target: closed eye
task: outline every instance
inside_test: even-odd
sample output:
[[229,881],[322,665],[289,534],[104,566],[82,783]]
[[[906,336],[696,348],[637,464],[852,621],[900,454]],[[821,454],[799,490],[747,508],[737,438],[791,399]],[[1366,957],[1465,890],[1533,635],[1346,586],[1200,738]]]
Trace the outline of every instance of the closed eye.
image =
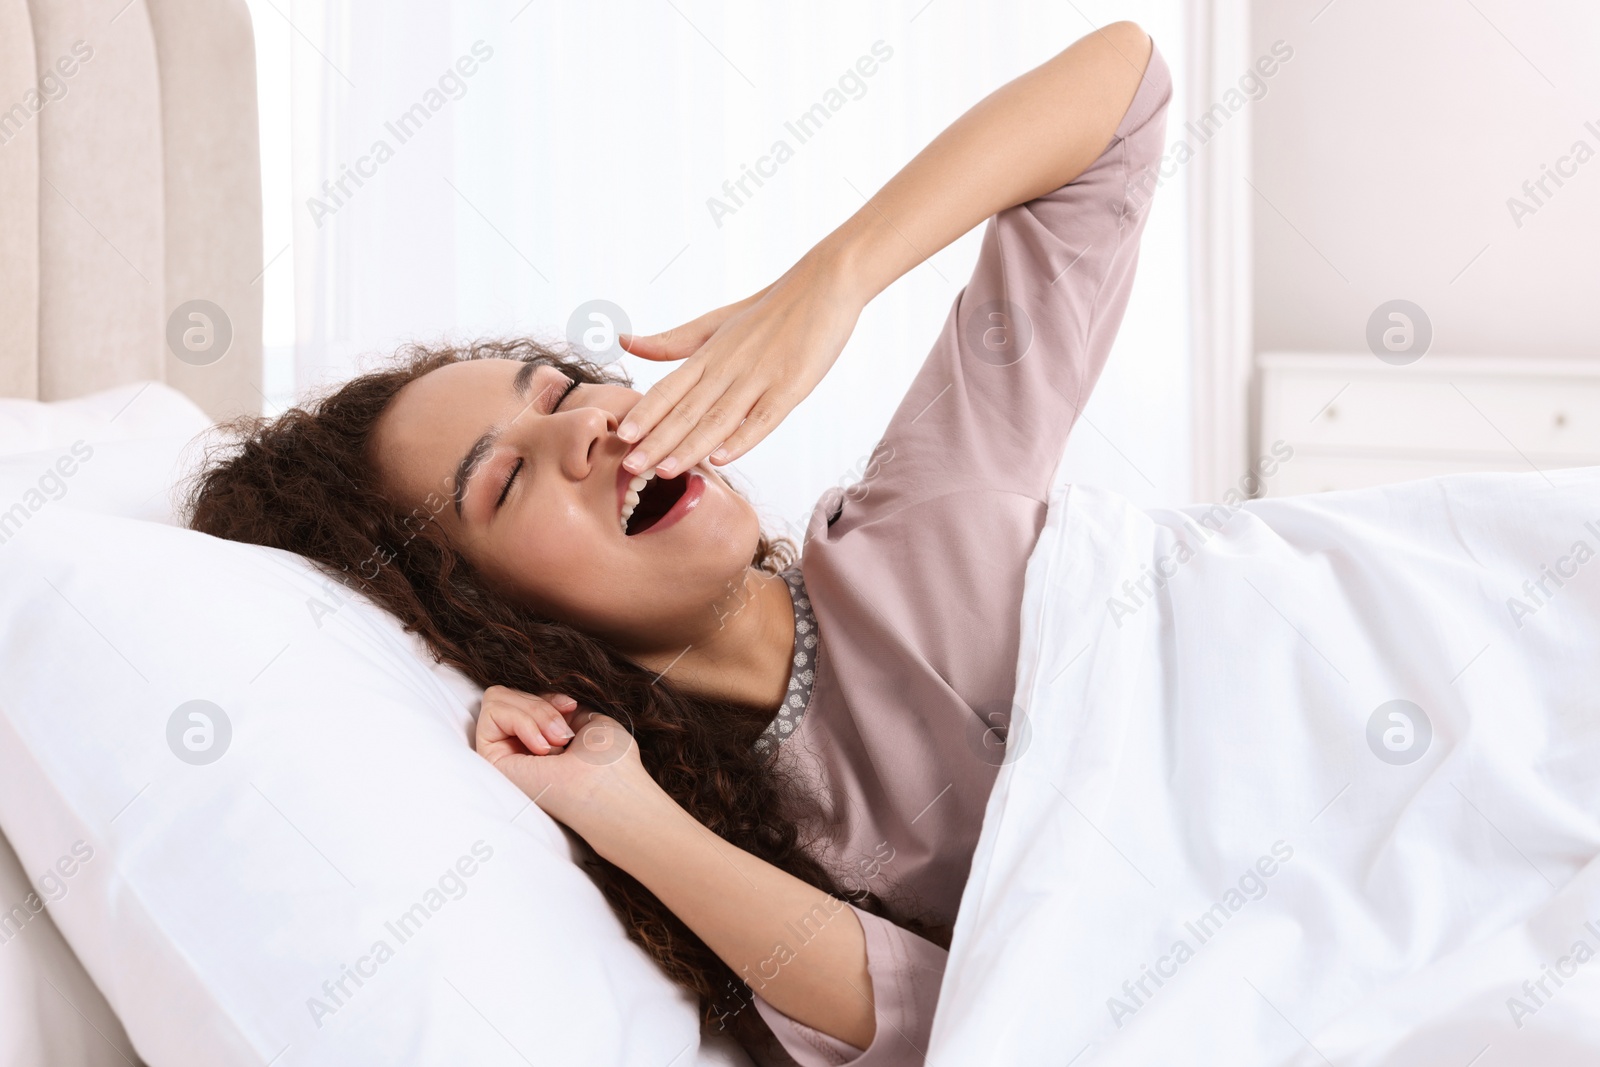
[[[515,479],[523,466],[523,460],[519,457],[509,473],[494,506],[497,511],[503,504]],[[558,410],[567,399],[572,396],[581,383],[573,379],[559,394],[549,394],[557,397],[545,414],[551,414]]]
[[563,403],[572,395],[581,383],[573,379],[566,388],[560,392],[557,398],[550,408],[548,413],[552,413],[560,408]]
[[504,484],[501,492],[495,503],[495,509],[499,509],[507,496],[513,482],[523,465],[523,460],[519,457],[507,477]]

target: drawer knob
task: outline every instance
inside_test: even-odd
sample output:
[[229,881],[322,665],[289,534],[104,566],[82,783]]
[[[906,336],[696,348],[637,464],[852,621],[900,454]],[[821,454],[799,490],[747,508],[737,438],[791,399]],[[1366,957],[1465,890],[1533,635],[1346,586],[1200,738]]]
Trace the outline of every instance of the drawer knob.
[[1557,412],[1554,417],[1554,425],[1558,428],[1564,427],[1567,423],[1567,418],[1564,412]]

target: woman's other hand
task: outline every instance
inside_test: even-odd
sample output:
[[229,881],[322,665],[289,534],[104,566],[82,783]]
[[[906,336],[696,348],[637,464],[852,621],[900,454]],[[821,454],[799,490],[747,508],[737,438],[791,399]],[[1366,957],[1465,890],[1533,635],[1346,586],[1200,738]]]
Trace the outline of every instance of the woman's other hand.
[[624,442],[638,442],[623,464],[636,474],[656,466],[662,476],[671,477],[707,458],[719,466],[739,458],[762,439],[806,397],[832,366],[850,336],[864,305],[838,263],[815,249],[769,287],[752,296],[654,336],[623,335],[620,342],[629,353],[656,361],[682,360],[683,364],[657,382],[627,415],[619,431]]
[[[496,685],[485,693],[477,734],[477,750],[545,811],[585,839],[598,855],[627,872],[660,900],[738,974],[771,962],[775,937],[785,937],[796,917],[812,925],[804,951],[786,958],[778,975],[762,984],[763,997],[785,1015],[865,1049],[873,1042],[876,1024],[864,928],[847,905],[718,836],[677,805],[644,771],[634,739],[615,719],[581,710],[570,699],[552,693],[540,697]],[[559,721],[571,721],[574,737],[555,745],[549,735]]]
[[475,749],[546,812],[595,845],[594,836],[637,811],[639,805],[665,796],[640,763],[638,746],[624,726],[608,716],[580,709],[573,697],[557,694],[534,695],[503,686],[492,686],[485,692],[476,730]]

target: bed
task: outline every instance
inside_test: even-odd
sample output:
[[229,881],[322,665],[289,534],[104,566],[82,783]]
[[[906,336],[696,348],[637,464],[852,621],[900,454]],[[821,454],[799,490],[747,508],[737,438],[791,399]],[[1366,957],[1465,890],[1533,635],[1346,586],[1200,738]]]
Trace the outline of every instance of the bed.
[[[0,1],[0,393],[0,1064],[64,1067],[578,1062],[666,1067],[749,1062],[725,1042],[701,1039],[693,1007],[629,940],[577,864],[570,838],[469,749],[475,686],[432,660],[394,621],[292,555],[207,539],[177,526],[171,487],[212,421],[260,409],[262,251],[251,30],[242,0]],[[1593,653],[1600,627],[1600,471],[1475,475],[1325,496],[1147,512],[1087,488],[1058,489],[1029,570],[1015,716],[956,929],[927,1061],[938,1064],[1197,1062],[1276,1064],[1590,1063],[1597,1059],[1594,949],[1600,942],[1600,730],[1593,715]],[[372,757],[355,772],[339,755],[359,746]]]

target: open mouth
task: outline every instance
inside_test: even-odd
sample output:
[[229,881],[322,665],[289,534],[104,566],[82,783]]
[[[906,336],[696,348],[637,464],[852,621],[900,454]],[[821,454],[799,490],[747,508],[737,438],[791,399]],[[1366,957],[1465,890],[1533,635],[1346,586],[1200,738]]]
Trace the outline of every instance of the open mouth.
[[652,473],[633,477],[628,484],[628,491],[624,499],[621,514],[622,532],[629,537],[645,532],[657,524],[688,491],[691,470],[672,478],[661,478]]

